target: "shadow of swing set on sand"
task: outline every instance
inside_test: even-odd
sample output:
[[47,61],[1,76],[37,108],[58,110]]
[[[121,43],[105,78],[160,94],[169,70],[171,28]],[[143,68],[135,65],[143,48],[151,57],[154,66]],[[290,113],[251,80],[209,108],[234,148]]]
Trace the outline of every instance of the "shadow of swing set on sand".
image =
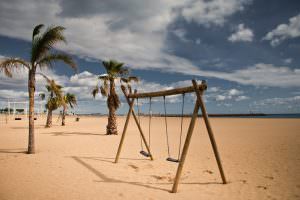
[[[151,189],[164,191],[169,192],[169,191],[170,190],[155,186],[156,185],[169,185],[173,183],[164,183],[150,182],[144,183],[140,182],[126,181],[114,178],[111,178],[106,175],[95,168],[87,162],[84,160],[93,160],[110,163],[114,163],[113,160],[114,158],[91,157],[85,157],[71,156],[72,159],[89,170],[91,172],[101,179],[101,181],[97,181],[95,182],[115,183],[119,183],[132,185],[146,188]],[[183,183],[180,184],[194,185],[193,184],[199,185],[216,184],[220,184],[222,183],[214,182],[187,182]],[[128,160],[146,160],[144,159],[143,159],[121,158],[123,159]]]
[[[150,149],[140,125],[140,121],[136,115],[134,111],[134,103],[135,99],[144,98],[150,98],[150,102],[152,97],[163,97],[164,99],[165,118],[167,142],[168,142],[167,125],[166,116],[165,97],[167,96],[190,93],[195,93],[197,98],[195,104],[194,109],[189,126],[181,155],[176,159],[169,156],[166,160],[173,162],[179,162],[171,193],[176,193],[178,189],[178,186],[184,164],[187,154],[193,132],[199,109],[201,109],[202,113],[209,137],[218,166],[222,180],[223,184],[227,183],[218,151],[211,126],[208,117],[202,96],[204,91],[207,89],[207,85],[204,80],[200,85],[194,80],[192,80],[192,86],[161,91],[145,93],[137,93],[136,89],[133,94],[130,89],[122,85],[122,90],[126,98],[127,102],[129,106],[129,110],[127,116],[122,134],[117,153],[115,159],[115,163],[117,163],[119,159],[121,151],[125,137],[127,128],[131,116],[132,114],[139,131],[142,141],[146,148],[147,152],[143,150],[140,153],[146,157],[148,157],[153,161],[153,157],[151,153]],[[169,145],[168,147],[168,153],[169,151]],[[149,122],[149,127],[151,126]],[[151,113],[148,114],[151,116]],[[148,120],[151,121],[151,118]],[[129,92],[127,92],[127,88]]]

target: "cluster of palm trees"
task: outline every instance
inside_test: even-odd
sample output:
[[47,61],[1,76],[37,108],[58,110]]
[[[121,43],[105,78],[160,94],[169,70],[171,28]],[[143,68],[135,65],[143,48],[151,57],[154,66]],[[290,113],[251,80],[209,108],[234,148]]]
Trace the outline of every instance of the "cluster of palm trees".
[[[46,88],[49,94],[48,97],[47,102],[45,106],[48,111],[47,119],[45,127],[49,129],[52,125],[52,115],[53,111],[59,109],[57,108],[63,107],[63,110],[61,114],[62,123],[60,124],[65,127],[65,119],[67,112],[67,110],[69,106],[72,108],[77,104],[77,100],[75,95],[70,93],[63,94],[62,88],[64,88],[60,85],[56,84],[54,80],[50,80]],[[44,100],[46,96],[43,92],[38,95],[40,96],[42,100]]]
[[[27,61],[19,58],[10,58],[3,60],[0,64],[0,72],[3,72],[6,76],[11,77],[13,76],[13,72],[25,67],[28,71],[28,84],[29,106],[29,124],[28,145],[28,149],[27,153],[31,154],[35,153],[34,121],[34,106],[36,82],[36,75],[40,75],[46,79],[47,83],[46,87],[49,93],[46,106],[48,113],[46,127],[50,127],[52,124],[52,112],[60,107],[63,107],[62,118],[62,125],[65,125],[65,116],[69,105],[72,108],[76,103],[76,98],[74,94],[68,93],[64,95],[62,91],[62,86],[56,84],[54,80],[49,79],[46,75],[37,71],[38,68],[51,68],[56,61],[61,61],[76,71],[76,65],[71,56],[54,50],[54,46],[58,43],[62,42],[66,43],[66,39],[63,33],[65,28],[61,26],[51,26],[42,32],[41,31],[45,25],[41,24],[36,26],[33,30],[30,56],[30,60]],[[117,133],[116,111],[120,105],[120,101],[116,91],[115,79],[119,79],[121,82],[125,82],[128,86],[131,81],[138,81],[137,77],[132,77],[128,76],[128,69],[124,68],[124,64],[113,60],[102,62],[107,74],[98,76],[101,82],[92,92],[93,96],[100,92],[103,95],[107,97],[107,105],[109,110],[108,121],[106,128],[106,132],[108,135]],[[40,98],[45,98],[46,94],[40,94]]]

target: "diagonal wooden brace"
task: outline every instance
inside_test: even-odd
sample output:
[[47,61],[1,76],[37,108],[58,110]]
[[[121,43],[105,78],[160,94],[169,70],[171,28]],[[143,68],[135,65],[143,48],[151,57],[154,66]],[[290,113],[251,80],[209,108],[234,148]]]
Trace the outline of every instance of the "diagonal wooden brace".
[[[134,102],[134,98],[131,100],[129,99],[127,93],[126,95],[126,91],[124,87],[122,87],[122,92],[123,90],[124,95],[129,106],[129,110],[127,116],[124,127],[120,142],[118,149],[118,151],[115,159],[115,163],[117,163],[118,162],[121,150],[125,137],[126,132],[128,125],[131,114],[132,114],[136,123],[140,133],[145,146],[150,156],[150,159],[153,160],[153,157],[150,151],[149,145],[148,145],[142,130],[140,125],[136,116],[133,108]],[[135,92],[136,94],[136,91]]]

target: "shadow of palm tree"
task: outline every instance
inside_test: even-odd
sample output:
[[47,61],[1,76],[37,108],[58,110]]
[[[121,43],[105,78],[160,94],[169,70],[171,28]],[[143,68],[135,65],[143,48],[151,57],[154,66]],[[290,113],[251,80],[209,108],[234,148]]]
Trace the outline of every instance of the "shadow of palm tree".
[[45,134],[51,134],[53,136],[66,136],[77,135],[81,135],[92,136],[90,135],[99,136],[108,136],[105,134],[89,133],[85,132],[65,132],[59,131],[61,132],[56,132],[42,133]]
[[18,153],[22,154],[26,154],[28,152],[23,148],[20,148],[16,149],[0,149],[0,153],[17,153],[18,155]]

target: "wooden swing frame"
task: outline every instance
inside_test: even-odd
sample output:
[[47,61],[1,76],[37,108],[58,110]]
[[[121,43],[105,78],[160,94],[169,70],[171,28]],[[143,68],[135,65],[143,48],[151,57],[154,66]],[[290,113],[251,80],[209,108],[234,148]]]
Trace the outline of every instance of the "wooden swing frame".
[[223,185],[227,183],[223,169],[220,157],[214,137],[212,129],[209,121],[204,102],[202,97],[203,93],[207,88],[207,84],[203,81],[200,85],[194,79],[192,81],[193,86],[173,89],[155,92],[143,93],[137,93],[136,89],[133,94],[130,89],[128,94],[126,89],[123,85],[122,90],[129,106],[129,110],[126,119],[118,149],[115,159],[115,163],[117,163],[120,155],[131,114],[133,115],[135,121],[138,128],[144,144],[150,156],[150,160],[153,160],[153,157],[144,135],[137,117],[134,111],[134,100],[137,98],[145,98],[165,96],[175,95],[179,94],[195,92],[197,99],[195,103],[194,109],[189,126],[186,137],[176,174],[171,192],[176,193],[178,189],[178,186],[182,171],[188,151],[196,120],[198,116],[199,109],[201,109],[204,120],[209,137],[218,166],[223,183]]

